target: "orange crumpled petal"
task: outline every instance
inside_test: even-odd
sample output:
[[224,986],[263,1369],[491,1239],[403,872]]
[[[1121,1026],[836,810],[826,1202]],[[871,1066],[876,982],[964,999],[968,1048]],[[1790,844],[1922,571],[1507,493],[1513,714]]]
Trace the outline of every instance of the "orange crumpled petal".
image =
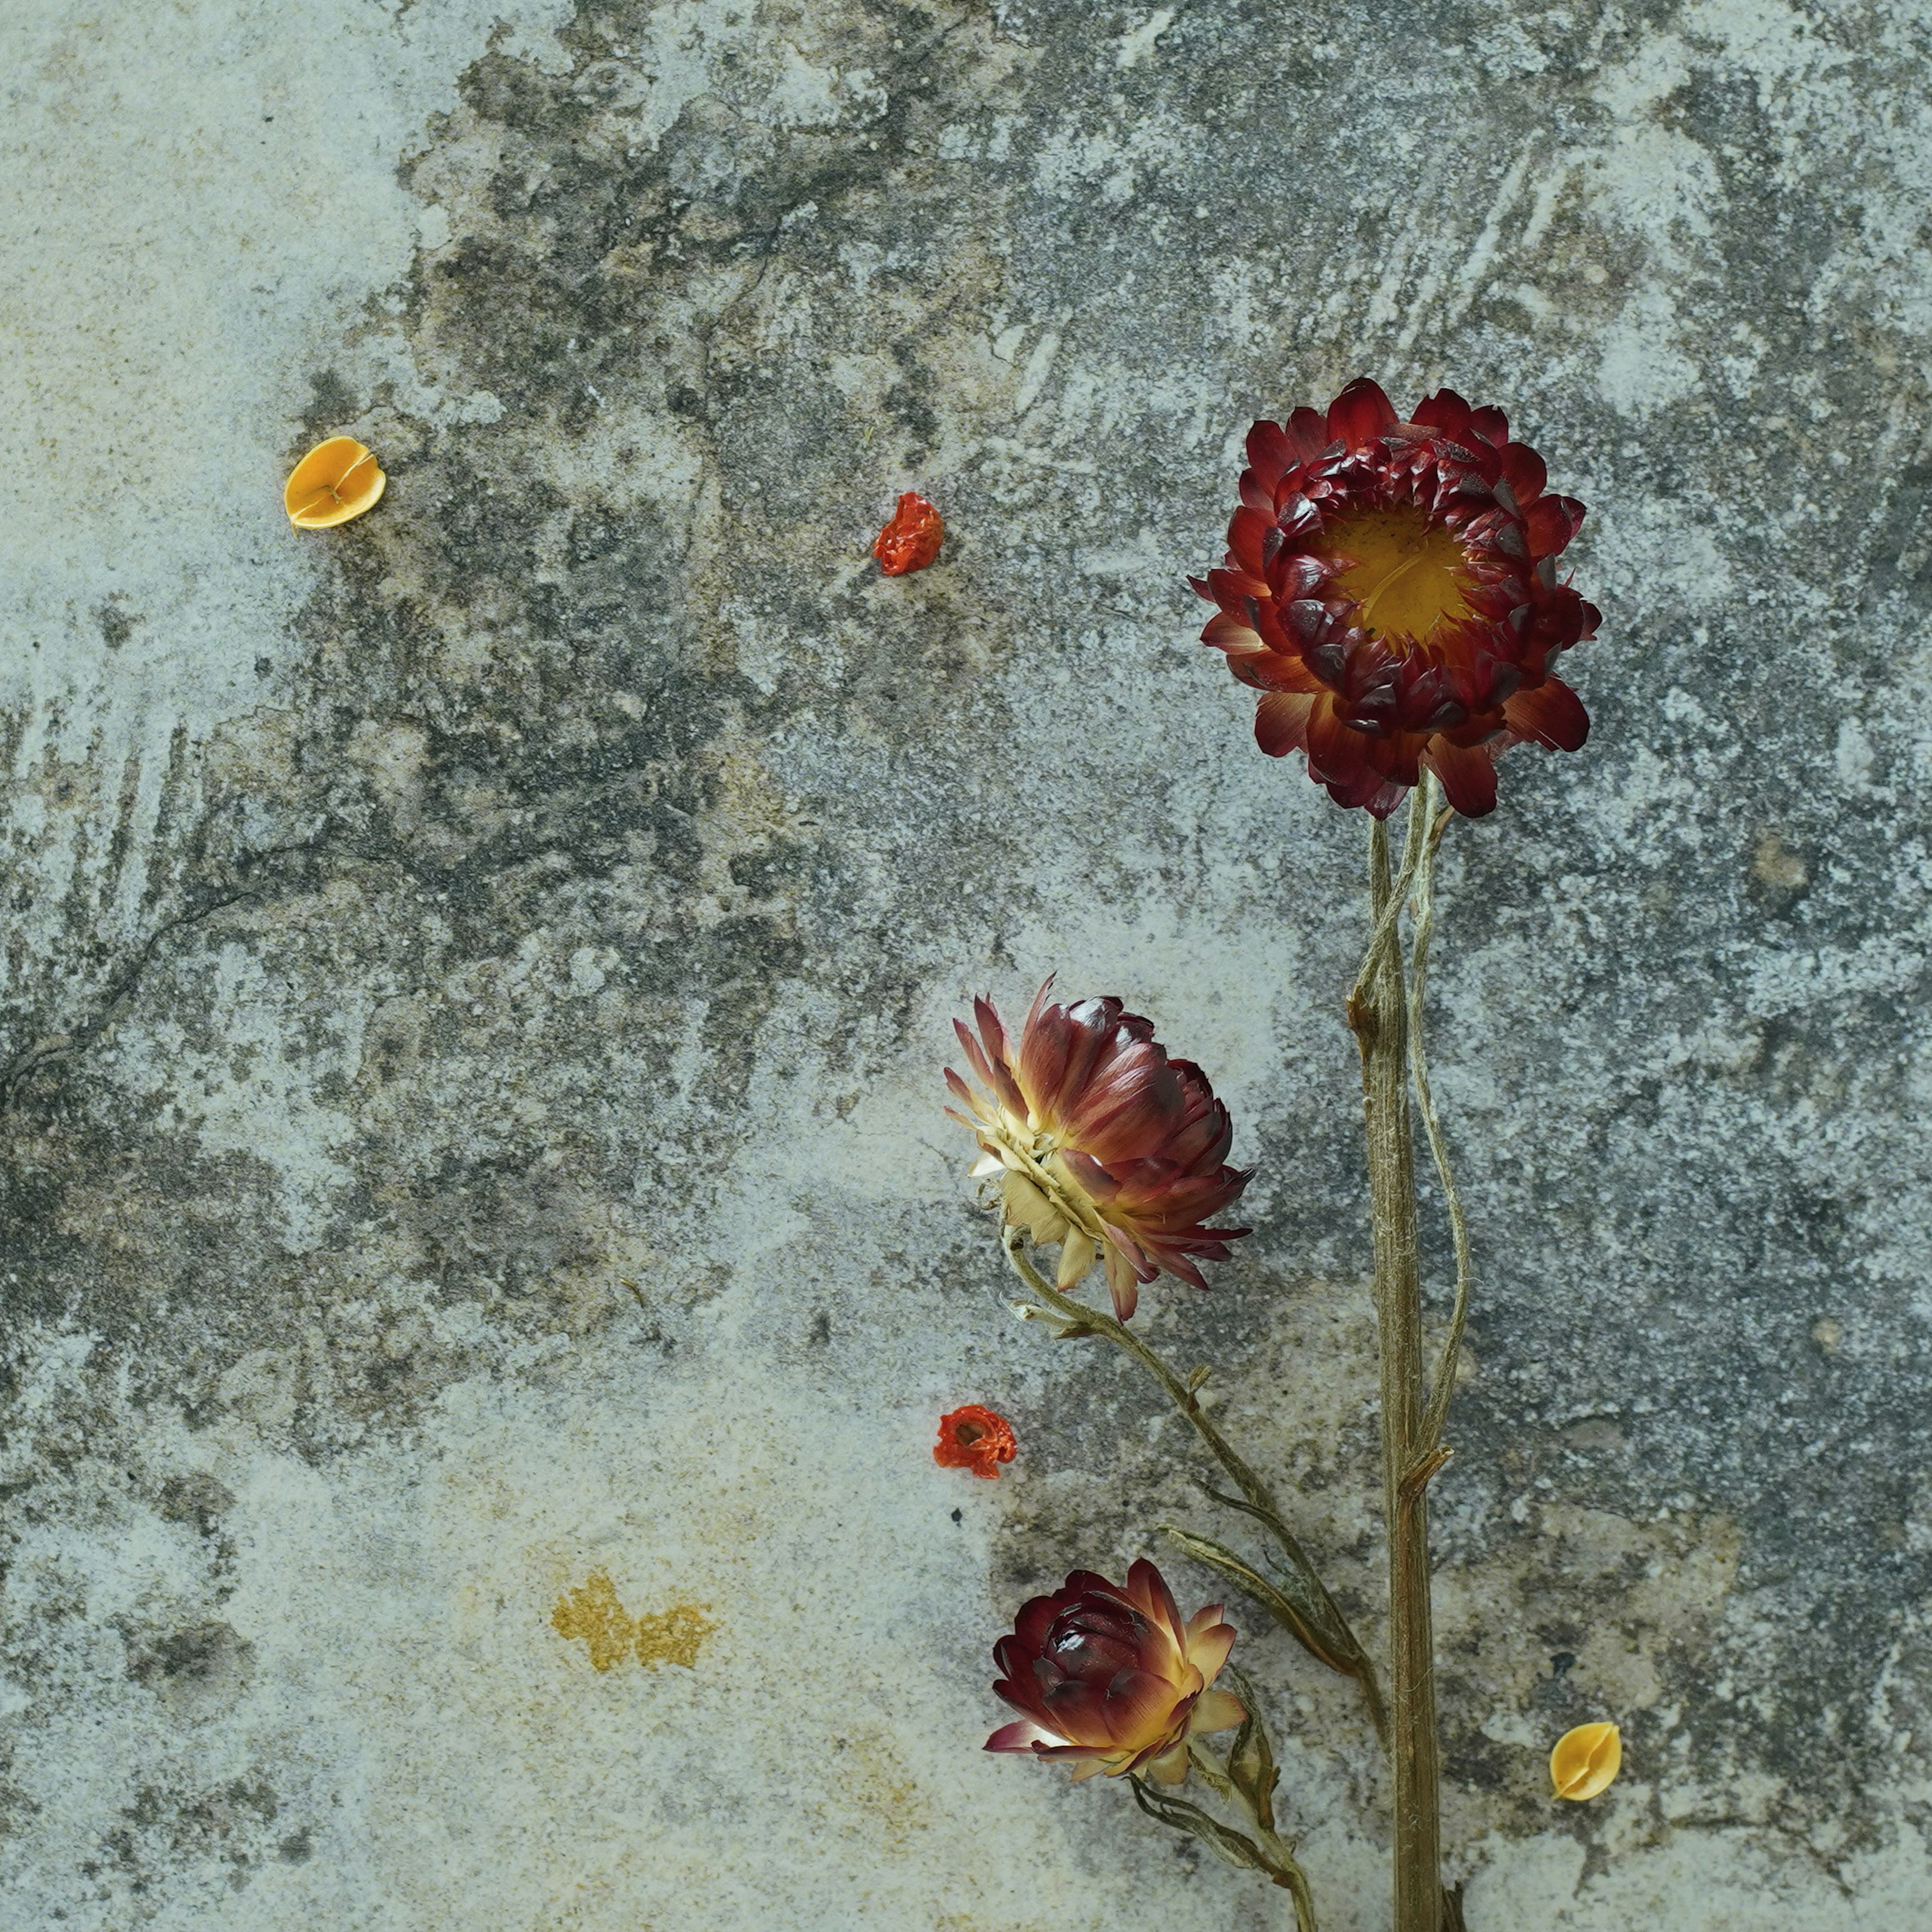
[[338,436],[317,445],[302,458],[289,478],[284,492],[285,506],[292,525],[299,529],[322,529],[346,523],[374,507],[384,494],[387,479],[370,449],[351,437]]
[[982,1478],[997,1480],[999,1464],[1012,1462],[1016,1453],[1016,1441],[1010,1424],[997,1412],[982,1405],[969,1403],[940,1418],[938,1440],[933,1452],[935,1462],[944,1467],[968,1468]]
[[938,556],[944,536],[944,523],[933,504],[915,492],[902,494],[892,518],[878,533],[872,549],[884,575],[898,575],[920,570],[931,565]]

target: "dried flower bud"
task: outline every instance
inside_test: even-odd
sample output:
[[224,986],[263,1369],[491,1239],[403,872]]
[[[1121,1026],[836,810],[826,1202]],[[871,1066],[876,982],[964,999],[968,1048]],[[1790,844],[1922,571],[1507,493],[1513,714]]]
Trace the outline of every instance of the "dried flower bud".
[[1559,1739],[1551,1752],[1550,1770],[1556,1797],[1578,1802],[1589,1799],[1607,1789],[1618,1774],[1622,1761],[1621,1731],[1613,1723],[1598,1722],[1575,1727]]
[[1061,1592],[1031,1599],[1020,1609],[1014,1631],[997,1643],[993,1655],[1003,1675],[994,1689],[1024,1718],[994,1732],[984,1748],[1072,1762],[1076,1782],[1101,1772],[1112,1777],[1141,1772],[1170,1784],[1186,1780],[1190,1736],[1241,1724],[1247,1712],[1237,1696],[1210,1688],[1231,1651],[1237,1632],[1221,1619],[1222,1606],[1208,1606],[1184,1624],[1173,1596],[1155,1565],[1143,1558],[1131,1565],[1124,1588],[1090,1571],[1070,1573]]

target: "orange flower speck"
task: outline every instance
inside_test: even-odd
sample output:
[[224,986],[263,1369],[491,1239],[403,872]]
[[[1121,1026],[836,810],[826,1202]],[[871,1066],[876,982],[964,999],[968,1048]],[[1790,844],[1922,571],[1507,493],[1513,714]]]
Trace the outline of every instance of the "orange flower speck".
[[886,576],[907,574],[927,568],[937,559],[944,538],[944,524],[933,505],[915,492],[902,494],[892,520],[878,532],[872,550]]
[[997,1480],[999,1464],[1012,1462],[1017,1450],[1012,1426],[998,1413],[982,1405],[969,1403],[941,1417],[933,1458],[941,1467],[969,1468],[979,1477]]

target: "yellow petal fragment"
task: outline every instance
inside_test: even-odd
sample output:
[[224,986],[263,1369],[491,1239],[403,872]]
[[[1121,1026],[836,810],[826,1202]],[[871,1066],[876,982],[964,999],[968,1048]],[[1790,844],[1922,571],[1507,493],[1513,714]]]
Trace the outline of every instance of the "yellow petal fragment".
[[1580,1802],[1599,1795],[1614,1781],[1622,1766],[1621,1732],[1615,1724],[1600,1722],[1586,1724],[1571,1730],[1557,1742],[1551,1753],[1550,1770],[1556,1797]]
[[329,528],[352,519],[372,508],[383,494],[387,479],[370,451],[352,438],[342,436],[329,439],[310,450],[296,466],[285,485],[284,504],[292,524],[299,529]]

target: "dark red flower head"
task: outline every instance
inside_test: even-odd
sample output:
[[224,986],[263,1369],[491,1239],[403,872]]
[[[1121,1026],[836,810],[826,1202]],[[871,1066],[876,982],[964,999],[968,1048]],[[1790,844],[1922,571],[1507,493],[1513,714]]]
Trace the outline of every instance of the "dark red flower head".
[[997,1480],[1000,1464],[1012,1462],[1016,1454],[1016,1437],[1010,1424],[997,1412],[982,1405],[968,1403],[940,1417],[938,1439],[933,1452],[934,1461],[944,1467],[969,1468],[980,1477]]
[[1029,1600],[1020,1610],[1013,1632],[996,1643],[993,1656],[1002,1674],[993,1688],[1023,1717],[992,1734],[984,1748],[1072,1761],[1076,1782],[1102,1772],[1111,1777],[1144,1771],[1166,1783],[1186,1779],[1190,1736],[1239,1725],[1246,1712],[1237,1697],[1210,1688],[1237,1636],[1215,1604],[1183,1624],[1174,1598],[1155,1564],[1142,1558],[1131,1565],[1124,1588],[1090,1571],[1070,1573],[1061,1591]]
[[1403,422],[1376,382],[1358,378],[1322,414],[1301,407],[1284,424],[1261,421],[1252,428],[1224,565],[1193,586],[1219,608],[1202,640],[1225,652],[1234,676],[1261,692],[1256,737],[1269,755],[1305,751],[1310,773],[1339,803],[1385,817],[1425,769],[1435,772],[1455,809],[1474,817],[1494,807],[1496,755],[1525,739],[1570,752],[1584,743],[1588,720],[1576,695],[1548,670],[1556,655],[1594,634],[1600,614],[1557,574],[1556,560],[1582,524],[1585,507],[1574,499],[1545,494],[1546,465],[1532,448],[1509,440],[1507,418],[1493,406],[1475,410],[1447,388],[1423,400]]
[[1225,1164],[1233,1136],[1228,1114],[1196,1065],[1168,1057],[1146,1018],[1126,1012],[1118,998],[1090,998],[1066,1006],[1048,1002],[1050,979],[1037,994],[1015,1052],[990,1001],[975,1000],[978,1035],[956,1020],[956,1030],[972,1070],[989,1092],[976,1095],[957,1072],[946,1069],[948,1087],[967,1112],[946,1111],[977,1135],[983,1157],[972,1172],[982,1179],[1002,1174],[1005,1219],[1040,1242],[1061,1244],[1058,1286],[1072,1287],[1102,1257],[1117,1315],[1126,1321],[1136,1307],[1138,1288],[1165,1271],[1202,1289],[1208,1285],[1195,1257],[1224,1259],[1228,1244],[1250,1231],[1205,1225],[1240,1196],[1252,1174]]

